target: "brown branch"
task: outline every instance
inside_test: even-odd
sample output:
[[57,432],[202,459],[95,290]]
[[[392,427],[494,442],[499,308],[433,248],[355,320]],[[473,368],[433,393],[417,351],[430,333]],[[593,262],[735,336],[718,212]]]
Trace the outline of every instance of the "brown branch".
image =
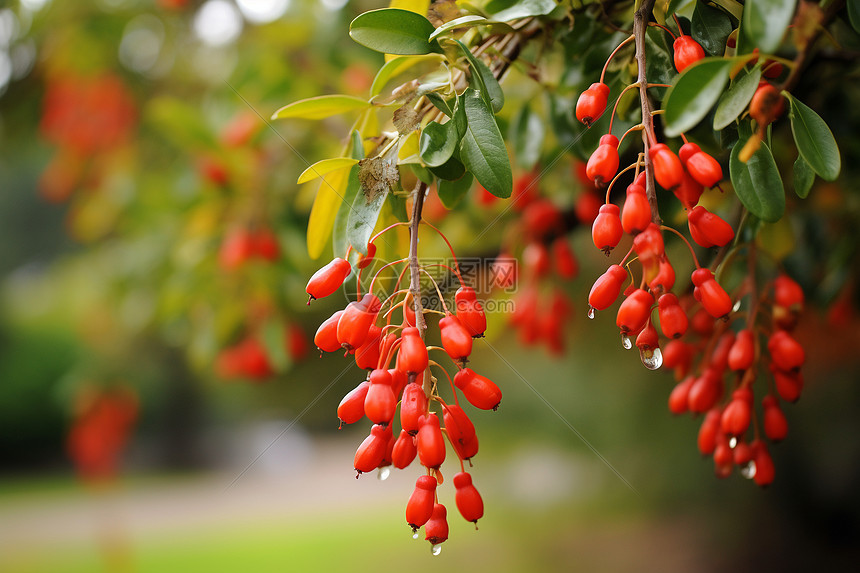
[[410,228],[409,269],[410,267],[410,292],[412,296],[417,328],[422,339],[424,338],[426,327],[423,314],[423,305],[421,300],[420,277],[420,271],[418,259],[418,231],[427,187],[426,183],[419,181],[415,190]]
[[655,140],[651,104],[647,92],[645,36],[652,12],[655,0],[644,0],[634,15],[634,31],[642,118],[642,122],[645,127],[642,134],[644,150],[646,181],[646,194],[651,209],[652,221],[658,225],[663,224],[658,208],[655,181],[654,183],[653,165],[649,156],[650,140]]

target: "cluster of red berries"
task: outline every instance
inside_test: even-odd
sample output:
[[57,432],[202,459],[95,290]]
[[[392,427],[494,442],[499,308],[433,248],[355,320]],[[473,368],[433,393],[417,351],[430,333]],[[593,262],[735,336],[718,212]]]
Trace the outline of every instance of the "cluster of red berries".
[[[637,170],[621,208],[610,202],[611,187],[619,177],[619,140],[610,129],[588,161],[585,175],[597,185],[607,187],[606,200],[592,226],[593,244],[609,255],[626,234],[632,236],[632,246],[626,256],[597,279],[589,293],[589,317],[593,319],[595,310],[606,310],[625,292],[615,318],[625,348],[637,347],[646,368],[673,367],[678,381],[668,402],[672,413],[706,414],[699,437],[699,448],[704,455],[714,455],[718,476],[726,477],[737,464],[745,477],[754,478],[759,485],[768,485],[773,479],[773,462],[755,424],[751,443],[744,441],[753,416],[751,384],[756,378],[760,353],[755,319],[759,307],[752,276],[732,298],[715,278],[714,270],[700,265],[692,247],[678,230],[657,224],[655,198],[647,196],[643,154],[628,168]],[[717,186],[724,176],[718,161],[685,138],[677,156],[666,144],[655,142],[653,129],[642,123],[651,144],[647,154],[658,186],[673,193],[684,207],[692,241],[704,248],[728,246],[736,236],[731,224],[698,204],[704,189]],[[802,384],[798,369],[803,361],[803,350],[790,334],[803,300],[803,291],[784,274],[777,279],[768,347],[776,389],[762,399],[765,436],[773,442],[784,438],[788,428],[776,397],[794,401]],[[696,266],[690,277],[692,293],[680,297],[672,292],[676,281],[675,270],[665,252],[663,230],[671,231],[686,241]],[[604,111],[608,90],[602,82],[585,90],[577,106],[577,116],[587,126]],[[682,35],[675,40],[675,63],[679,72],[705,55],[692,38]],[[783,111],[771,99],[754,100],[749,109],[765,125]],[[745,287],[754,301],[747,315],[747,327],[734,332],[730,326],[743,315],[737,312]],[[638,287],[627,260],[634,252],[642,270]],[[731,400],[723,400],[728,373],[736,373]],[[771,85],[759,87],[760,98],[770,98]],[[661,336],[670,341],[661,352]]]
[[[354,424],[366,417],[372,424],[369,436],[358,447],[353,461],[357,476],[378,469],[381,480],[387,477],[391,467],[403,470],[417,458],[426,471],[418,480],[406,508],[406,520],[417,539],[419,527],[425,527],[425,536],[437,554],[448,535],[446,507],[438,502],[437,485],[443,482],[441,467],[446,458],[446,438],[459,461],[461,471],[453,477],[456,505],[463,518],[474,523],[483,516],[483,501],[463,463],[478,454],[478,441],[474,425],[465,410],[459,405],[458,390],[475,409],[495,410],[501,401],[501,391],[495,383],[466,366],[475,338],[483,336],[486,326],[486,316],[475,290],[461,285],[454,298],[456,313],[424,309],[424,313],[439,313],[444,315],[438,320],[441,348],[425,344],[410,290],[396,290],[395,294],[383,301],[370,292],[336,312],[318,328],[314,341],[321,352],[344,351],[355,358],[356,365],[368,372],[366,379],[344,397],[336,411],[341,424]],[[344,258],[336,258],[311,277],[306,290],[311,300],[327,296],[338,290],[352,273],[352,265]],[[446,369],[430,358],[429,351],[443,351],[458,367],[452,379]],[[454,403],[442,399],[432,368],[449,380]],[[371,244],[367,255],[355,265],[364,269],[375,250]],[[392,323],[393,313],[398,307],[403,317],[398,325]],[[400,432],[394,432],[395,420],[399,420]]]

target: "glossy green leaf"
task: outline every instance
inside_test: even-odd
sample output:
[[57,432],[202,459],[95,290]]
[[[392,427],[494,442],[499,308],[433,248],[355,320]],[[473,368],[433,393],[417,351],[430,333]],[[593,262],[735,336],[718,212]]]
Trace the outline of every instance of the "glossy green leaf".
[[435,31],[430,35],[429,39],[432,40],[445,33],[459,28],[470,27],[478,25],[488,21],[485,17],[477,15],[466,15],[447,22],[435,29]]
[[459,142],[453,120],[442,124],[435,122],[431,122],[422,130],[419,141],[419,154],[423,163],[429,167],[437,167],[442,165],[450,159],[457,147]]
[[721,130],[730,124],[743,113],[749,103],[757,88],[761,77],[761,66],[757,65],[749,70],[742,70],[734,79],[732,83],[720,99],[715,112],[713,126],[715,130]]
[[[355,197],[360,191],[360,184],[358,176],[359,167],[355,164],[347,174],[342,200],[340,202],[334,222],[332,232],[332,251],[339,256],[346,252],[349,242],[347,236],[347,226],[349,217]],[[356,162],[364,157],[364,152],[362,140],[358,131],[354,131],[351,140],[351,145],[349,151],[352,157]]]
[[485,11],[491,14],[494,20],[504,22],[532,16],[543,16],[548,14],[556,8],[557,4],[554,0],[490,0],[484,7]]
[[747,0],[743,12],[743,32],[749,40],[765,54],[770,54],[775,52],[779,46],[793,17],[795,11],[797,0]]
[[425,62],[431,62],[435,60],[442,61],[442,56],[438,54],[429,54],[417,56],[402,56],[394,58],[384,64],[377,73],[373,81],[370,91],[371,97],[379,95],[387,83],[394,77],[420,63]]
[[461,178],[465,172],[465,167],[460,160],[456,152],[446,163],[438,167],[428,168],[435,176],[441,179],[452,181]]
[[841,159],[838,147],[832,132],[822,118],[813,110],[786,92],[782,92],[790,101],[790,110],[789,114],[794,140],[800,154],[817,175],[828,181],[832,181],[837,178],[841,169]]
[[698,0],[695,6],[691,21],[691,36],[702,46],[706,53],[712,56],[722,56],[725,51],[727,38],[731,34],[733,27],[729,16],[721,10],[708,6],[704,1]]
[[670,15],[680,11],[694,0],[670,0],[667,7],[666,12],[667,17],[672,16]]
[[435,31],[435,27],[423,16],[410,11],[392,8],[384,8],[363,13],[354,19],[350,25],[349,34],[356,42],[376,51],[388,54],[405,55],[419,55],[439,51],[438,44],[429,41],[429,36]]
[[504,93],[497,80],[493,74],[484,62],[474,56],[471,52],[463,43],[458,40],[456,42],[467,59],[473,72],[473,77],[478,80],[479,87],[485,94],[494,112],[497,113],[501,110],[504,104]]
[[315,180],[332,172],[352,167],[359,161],[357,159],[341,157],[322,160],[315,163],[307,168],[298,178],[297,184],[301,184]]
[[469,89],[460,97],[466,118],[466,131],[461,141],[460,156],[463,164],[488,191],[500,198],[507,198],[511,196],[513,183],[510,163],[505,145],[494,116],[484,99],[477,90]]
[[770,150],[764,142],[745,164],[739,160],[739,154],[747,139],[743,138],[733,147],[730,158],[730,177],[736,194],[746,208],[753,214],[765,222],[775,222],[783,216],[785,209],[785,195],[782,180]]
[[545,125],[541,118],[532,110],[531,106],[527,103],[512,119],[508,132],[509,139],[512,145],[517,165],[524,170],[531,170],[539,160],[545,137]]
[[455,208],[471,188],[474,179],[471,173],[466,173],[461,177],[455,181],[443,180],[439,181],[437,187],[438,196],[445,207],[449,209]]
[[431,92],[424,95],[438,110],[443,112],[449,117],[453,117],[453,111],[451,105],[439,94],[434,92]]
[[[361,253],[366,254],[367,243],[371,236],[383,205],[390,189],[385,187],[382,191],[371,192],[362,185],[360,191],[355,195],[347,224],[347,239],[352,246]],[[361,180],[361,174],[359,170],[359,180]]]
[[324,95],[294,102],[279,109],[272,115],[271,119],[295,118],[317,120],[352,111],[362,110],[372,107],[370,103],[362,98],[346,95]]
[[712,58],[705,58],[684,70],[673,87],[669,89],[664,102],[666,131],[667,136],[674,137],[694,127],[706,116],[722,94],[727,82],[732,63],[730,59]]
[[860,0],[847,0],[847,7],[846,7],[850,23],[854,30],[860,33]]
[[810,165],[804,159],[802,155],[798,155],[793,167],[793,179],[794,189],[797,195],[801,198],[806,198],[811,190],[815,177],[815,173]]
[[[649,27],[646,32],[646,48],[647,52],[646,67],[648,82],[671,85],[678,75],[674,66],[673,53],[667,41],[668,37],[661,29],[654,27]],[[663,101],[668,88],[657,87],[649,89],[649,94],[656,94],[658,101]]]

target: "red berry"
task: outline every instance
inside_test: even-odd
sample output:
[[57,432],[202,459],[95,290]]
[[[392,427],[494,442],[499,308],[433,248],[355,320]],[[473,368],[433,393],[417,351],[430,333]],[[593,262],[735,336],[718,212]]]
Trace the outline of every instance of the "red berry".
[[717,444],[717,437],[720,432],[720,422],[722,413],[719,408],[713,408],[708,411],[704,418],[698,434],[698,448],[701,454],[705,456],[713,454]]
[[402,370],[410,374],[416,374],[424,371],[427,367],[429,359],[427,349],[425,343],[420,337],[418,329],[414,327],[407,327],[403,329],[401,337],[401,344],[398,353],[398,369]]
[[354,350],[361,346],[367,338],[371,326],[375,321],[381,306],[379,299],[375,295],[367,293],[360,301],[349,303],[340,318],[337,325],[337,338],[341,345],[348,350]]
[[344,311],[340,310],[334,313],[330,318],[325,320],[320,326],[317,331],[314,338],[314,343],[321,351],[332,352],[342,347],[337,339],[337,324]]
[[711,213],[701,206],[697,206],[688,213],[688,221],[691,234],[695,242],[701,246],[706,248],[716,246],[723,246],[729,243],[734,238],[735,234],[731,226],[716,214]]
[[365,413],[370,420],[376,424],[387,425],[392,421],[396,410],[397,400],[392,387],[392,379],[390,373],[386,370],[379,369],[371,372],[369,380],[370,384],[367,393],[364,404]]
[[513,190],[511,200],[511,205],[515,211],[522,211],[536,199],[538,195],[538,173],[537,170],[520,175],[513,183]]
[[720,164],[712,156],[700,150],[699,146],[693,143],[687,143],[682,146],[679,152],[680,157],[687,171],[692,177],[697,182],[705,187],[713,187],[723,179],[723,173]]
[[376,369],[380,356],[381,335],[382,329],[376,325],[371,325],[365,342],[355,350],[355,356],[356,364],[359,368],[371,370]]
[[703,185],[694,179],[688,172],[684,171],[680,184],[672,190],[677,199],[683,204],[686,209],[692,209],[698,202],[704,189]]
[[522,220],[526,233],[531,237],[537,240],[541,240],[554,233],[558,232],[561,228],[563,223],[562,216],[560,211],[553,202],[547,199],[539,199],[528,205],[523,211],[522,216]]
[[453,482],[455,489],[455,500],[458,510],[466,521],[476,523],[483,515],[483,502],[479,493],[472,483],[472,479],[470,474],[466,472],[459,472],[453,476]]
[[690,323],[693,332],[703,338],[707,338],[713,333],[715,320],[704,308],[700,308],[692,315]]
[[501,391],[495,383],[483,376],[476,374],[471,368],[462,368],[455,376],[453,380],[455,386],[461,390],[469,402],[474,406],[480,409],[487,410],[494,410],[498,408],[502,395]]
[[721,418],[721,428],[723,432],[730,436],[741,436],[748,430],[752,415],[752,392],[746,388],[741,388],[732,393],[732,399],[725,408]]
[[749,329],[744,329],[739,331],[728,355],[728,365],[732,370],[739,371],[745,371],[752,367],[755,353],[755,336],[753,331]]
[[427,411],[427,398],[421,383],[417,382],[413,382],[407,384],[403,391],[400,408],[400,417],[402,429],[413,435],[417,434],[420,426],[420,419]]
[[[600,208],[603,204],[603,199],[598,193],[587,191],[579,194],[574,205],[574,211],[579,222],[583,225],[591,225],[597,216]],[[581,164],[584,176],[585,164]]]
[[409,466],[415,458],[417,454],[417,449],[414,437],[404,430],[401,430],[392,450],[391,459],[394,466],[398,469],[403,469]]
[[617,246],[623,234],[623,230],[620,215],[619,207],[613,204],[605,204],[600,207],[598,216],[595,219],[592,228],[592,236],[594,244],[597,248],[602,250],[608,255],[611,250]]
[[360,260],[356,264],[357,268],[362,269],[367,267],[373,263],[375,257],[376,251],[376,245],[373,243],[369,243],[367,246],[367,254],[361,256]]
[[675,283],[676,277],[674,269],[669,260],[664,257],[658,264],[658,271],[656,275],[648,281],[649,289],[656,294],[663,292],[664,293],[670,291],[673,287]]
[[771,365],[771,371],[774,377],[774,381],[777,392],[782,399],[789,402],[796,402],[799,398],[803,388],[803,378],[800,371],[784,372]]
[[258,230],[253,237],[254,252],[257,256],[270,261],[274,261],[278,259],[280,255],[280,247],[276,235],[270,229],[264,228]]
[[629,234],[636,234],[646,229],[651,223],[651,213],[650,206],[646,197],[645,188],[634,183],[628,186],[626,197],[621,217],[622,227],[625,232]]
[[699,290],[701,297],[701,302],[706,311],[715,318],[719,318],[725,316],[731,312],[733,304],[731,299],[722,287],[715,280],[712,273],[709,269],[701,268],[692,273],[692,282]]
[[456,361],[463,361],[471,354],[473,341],[469,333],[456,316],[450,314],[440,319],[439,324],[441,335],[441,339],[443,347],[449,356]]
[[333,293],[342,286],[344,282],[351,272],[351,266],[349,262],[341,258],[336,258],[320,269],[312,276],[307,285],[306,290],[311,300],[326,297]]
[[425,525],[425,539],[434,545],[441,543],[447,540],[449,531],[446,517],[447,513],[445,506],[436,502],[433,508],[431,517]]
[[661,296],[658,301],[658,313],[661,329],[667,338],[678,338],[685,334],[688,327],[688,320],[686,314],[680,305],[676,295],[670,293],[666,293]]
[[387,428],[380,425],[374,425],[371,430],[371,434],[361,443],[356,452],[354,459],[354,467],[359,474],[369,472],[378,467],[385,457],[390,437],[392,433],[390,427]]
[[446,450],[443,436],[440,427],[439,418],[434,414],[429,412],[419,419],[419,428],[416,440],[419,460],[426,467],[433,469],[438,469],[444,461],[446,456]]
[[761,130],[784,114],[785,104],[783,97],[778,89],[770,83],[765,83],[758,87],[751,100],[749,108],[750,115],[756,122]]
[[618,297],[623,283],[627,278],[627,271],[622,267],[618,265],[613,265],[608,268],[606,272],[597,279],[591,289],[588,300],[591,307],[597,310],[603,310],[611,306]]
[[474,426],[469,418],[459,405],[443,405],[443,418],[447,435],[452,444],[457,452],[459,457],[464,460],[471,458],[476,454],[478,445]]
[[623,334],[635,333],[642,329],[651,314],[651,307],[654,302],[653,296],[648,292],[643,289],[637,289],[621,303],[617,315],[616,324]]
[[765,443],[761,440],[754,440],[750,446],[754,453],[755,471],[754,480],[758,486],[765,487],[772,483],[775,476],[775,470],[773,461],[768,451]]
[[365,414],[365,401],[370,386],[370,382],[365,380],[343,398],[337,409],[337,415],[342,423],[352,424],[361,419]]
[[463,325],[472,337],[478,337],[482,336],[486,329],[486,317],[481,302],[477,300],[477,296],[475,292],[471,287],[461,286],[455,294],[455,302],[457,311],[457,315]]
[[244,228],[238,228],[232,230],[225,236],[219,252],[219,262],[222,268],[229,271],[236,269],[253,256],[255,248],[253,236]]
[[725,332],[720,336],[714,349],[711,354],[709,362],[709,368],[715,371],[722,376],[728,365],[728,357],[735,340],[735,336],[734,332],[729,330]]
[[654,167],[654,174],[657,181],[664,189],[671,190],[680,184],[682,180],[684,171],[679,159],[666,145],[661,143],[650,147],[649,154]]
[[776,398],[771,395],[766,395],[762,400],[765,435],[773,442],[778,442],[782,440],[787,436],[788,430],[788,422]]
[[692,358],[693,350],[691,345],[681,340],[676,339],[669,342],[663,350],[664,366],[675,369],[675,379],[679,380],[687,376],[692,362]]
[[587,162],[586,171],[587,175],[594,183],[597,187],[607,187],[617,173],[619,162],[618,145],[619,143],[618,138],[611,134],[607,134],[601,137],[599,146],[592,154]]
[[547,275],[550,269],[550,259],[549,254],[545,245],[537,242],[530,242],[523,251],[523,259],[527,273],[536,278],[541,278]]
[[804,302],[804,293],[802,287],[795,281],[786,275],[781,273],[774,281],[774,300],[777,305],[790,309],[800,309]]
[[688,412],[688,397],[690,388],[695,380],[695,376],[689,376],[685,378],[675,386],[670,394],[668,402],[670,413],[677,415]]
[[674,63],[677,70],[680,73],[689,66],[705,57],[705,52],[701,45],[688,35],[681,34],[675,40],[673,44],[674,58]]
[[437,485],[437,481],[434,477],[427,475],[423,475],[417,479],[415,488],[407,503],[406,510],[406,521],[413,529],[417,529],[426,524],[433,514],[435,502],[435,493]]
[[800,368],[805,360],[805,353],[801,345],[787,332],[783,330],[778,330],[771,335],[768,344],[768,349],[773,363],[779,370],[786,371],[791,371]]
[[711,409],[717,402],[722,394],[723,388],[723,381],[721,376],[716,372],[709,368],[692,384],[688,397],[688,406],[690,411],[696,413],[702,413]]
[[604,112],[606,107],[610,90],[606,84],[602,83],[594,83],[586,90],[581,94],[577,101],[575,113],[578,120],[589,128]]

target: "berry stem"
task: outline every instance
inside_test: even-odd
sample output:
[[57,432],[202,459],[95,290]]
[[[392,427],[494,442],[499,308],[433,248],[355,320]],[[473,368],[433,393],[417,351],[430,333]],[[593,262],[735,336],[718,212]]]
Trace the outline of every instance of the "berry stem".
[[422,266],[419,270],[426,275],[433,285],[436,291],[444,310],[444,315],[447,316],[450,312],[447,306],[436,281],[434,279]]
[[609,204],[610,195],[612,188],[614,184],[619,178],[622,174],[631,169],[638,168],[639,164],[638,159],[637,162],[628,166],[617,174],[610,183],[611,184],[607,187],[606,200],[606,204]]
[[687,246],[695,263],[696,269],[701,268],[697,257],[694,250],[689,242],[685,236],[672,227],[661,225],[661,230],[667,230],[672,232],[682,239]]
[[612,134],[612,128],[617,108],[620,102],[624,95],[628,90],[633,89],[639,87],[637,83],[635,83],[625,87],[616,99],[613,108],[610,118],[610,122],[609,127],[607,133]]
[[432,224],[425,220],[424,219],[423,223],[438,233],[448,246],[455,264],[454,268],[454,272],[455,272],[461,285],[461,286],[465,286],[460,272],[459,263],[453,248],[451,244],[445,235],[436,227]]
[[635,35],[631,35],[619,44],[608,57],[604,65],[600,78],[600,83],[604,83],[604,78],[609,64],[616,54],[620,49],[631,41],[635,39]]
[[674,40],[676,39],[676,35],[667,27],[656,22],[649,22],[649,26],[651,26],[659,28],[667,32],[672,38]]

